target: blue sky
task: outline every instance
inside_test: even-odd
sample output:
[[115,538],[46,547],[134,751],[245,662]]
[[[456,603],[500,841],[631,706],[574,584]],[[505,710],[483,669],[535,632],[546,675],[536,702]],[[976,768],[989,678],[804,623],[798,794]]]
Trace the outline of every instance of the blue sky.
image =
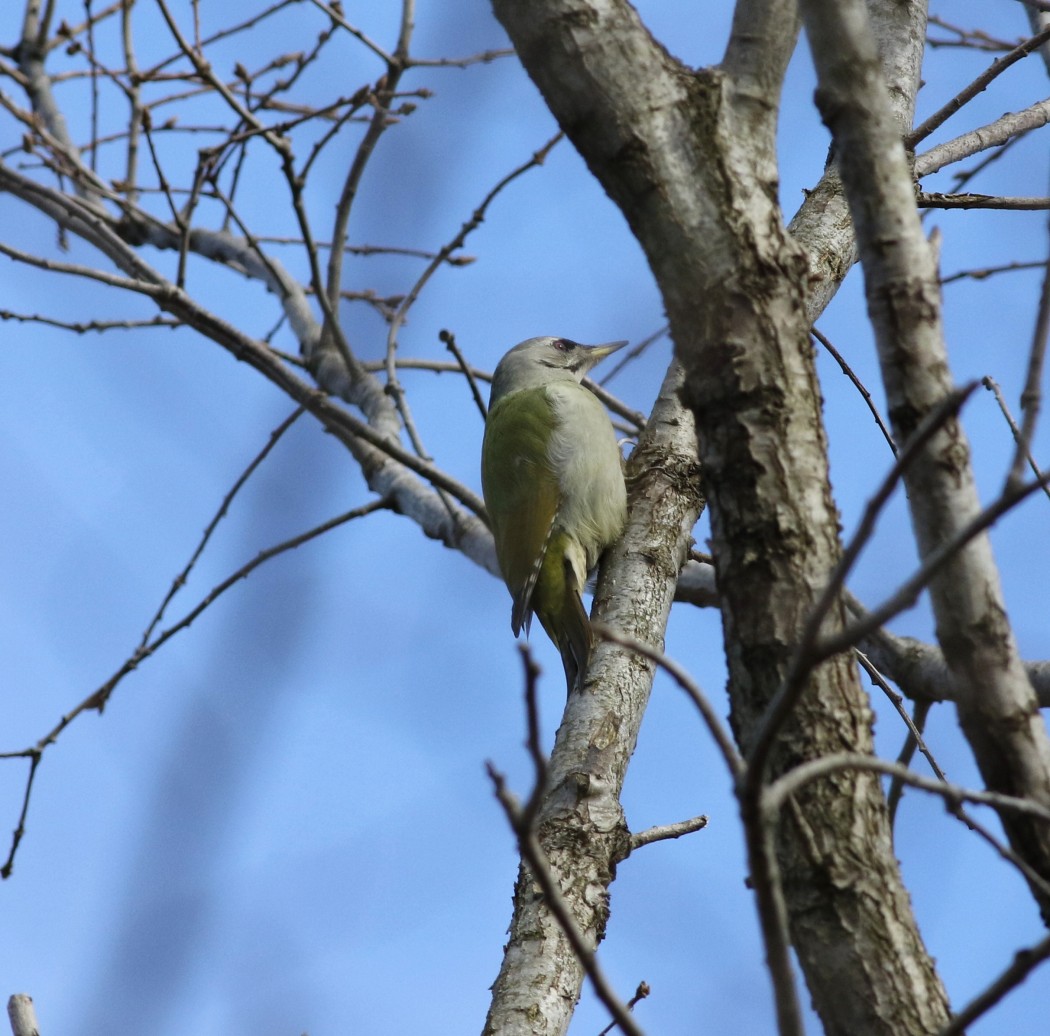
[[[491,759],[522,792],[529,786],[518,656],[509,627],[509,599],[502,584],[396,515],[382,513],[346,526],[262,566],[123,682],[103,715],[82,715],[45,756],[13,877],[0,886],[2,991],[33,994],[45,1033],[297,1033],[479,1032],[504,941],[517,857],[482,764]],[[0,657],[4,659],[3,750],[31,744],[116,670],[133,647],[230,486],[292,406],[256,373],[191,332],[154,329],[88,336],[10,321],[0,324],[0,481],[9,488],[0,515]],[[729,783],[695,713],[672,686],[659,679],[623,795],[633,830],[706,812],[711,825],[693,837],[644,849],[619,868],[602,962],[625,997],[644,979],[653,989],[637,1016],[650,1033],[771,1031],[772,1013]],[[648,336],[664,322],[658,292],[625,223],[566,143],[495,202],[465,249],[477,262],[436,274],[400,335],[403,355],[444,359],[438,331],[449,327],[472,362],[489,369],[519,339],[553,332],[589,342]],[[556,126],[513,58],[465,70],[416,70],[406,83],[435,93],[385,137],[365,179],[350,231],[353,242],[433,249],[452,237],[492,185],[550,138]],[[922,928],[955,1003],[961,1005],[1042,930],[1023,883],[932,801],[909,794],[898,819],[898,849]],[[178,616],[258,551],[369,499],[351,457],[306,417],[287,434],[236,501],[170,614]],[[946,326],[956,380],[992,374],[1016,403],[1031,333],[1039,274],[1027,272],[946,287]],[[1025,657],[1048,658],[1046,499],[1034,499],[993,533],[1011,613]],[[820,358],[836,498],[849,531],[890,458],[860,399],[825,356]],[[481,421],[460,378],[419,372],[403,377],[424,439],[438,463],[477,490]],[[931,215],[944,234],[943,271],[1046,256],[1046,214],[969,212]],[[69,319],[149,317],[149,303],[2,260],[0,308]],[[784,110],[782,192],[788,214],[822,170],[828,140],[810,103],[813,76],[803,50],[791,70]],[[481,0],[418,5],[416,53],[463,55],[507,43]],[[719,59],[730,5],[650,0],[638,9],[677,55],[694,64]],[[911,570],[915,556],[903,500],[893,500],[850,585],[875,604]],[[726,711],[718,614],[682,608],[674,612],[666,646]],[[274,302],[254,283],[191,266],[189,288],[238,325],[261,337],[276,323]],[[882,400],[857,270],[819,324]],[[979,392],[964,414],[985,499],[998,491],[1013,447],[990,394]],[[1047,95],[1047,70],[1031,58],[939,131],[938,140]],[[1046,193],[1046,141],[1037,134],[978,180],[975,189],[1006,194]],[[1050,978],[1045,969],[971,1032],[983,1036],[1041,1033]],[[931,111],[985,65],[988,57],[933,50],[920,106]],[[934,3],[945,18],[1017,38],[1027,30],[1020,5]],[[372,257],[347,262],[350,287],[404,292],[420,269],[409,260]],[[290,231],[288,199],[263,167],[241,201],[261,230]],[[647,412],[671,349],[665,341],[611,386],[632,406]],[[55,255],[53,231],[14,199],[0,195],[4,239]],[[950,709],[934,710],[929,741],[953,780],[975,779]],[[318,222],[328,218],[350,150],[349,142],[320,167],[307,203]],[[563,694],[556,655],[538,632],[545,738],[552,739]],[[366,359],[382,356],[385,327],[365,305],[345,306],[349,339]],[[311,90],[348,93],[380,70],[361,47],[346,40],[342,82],[318,78]],[[22,761],[0,765],[0,831],[15,827],[26,769]],[[347,3],[347,17],[390,46],[391,11]],[[317,30],[304,8],[276,27],[298,48]],[[586,992],[572,1031],[597,1033],[605,1015]],[[879,702],[879,747],[895,755],[903,732]],[[933,636],[924,603],[894,624],[898,631]],[[59,95],[76,118],[85,112],[71,83]],[[158,28],[143,51],[170,49]],[[88,261],[90,252],[75,242],[66,260]],[[172,161],[194,162],[198,140]],[[167,271],[171,256],[146,255]]]

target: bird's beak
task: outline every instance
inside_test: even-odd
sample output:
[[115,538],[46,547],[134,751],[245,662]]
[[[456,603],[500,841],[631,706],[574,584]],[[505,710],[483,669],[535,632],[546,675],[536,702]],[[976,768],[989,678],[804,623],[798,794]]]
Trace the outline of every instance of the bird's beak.
[[598,345],[584,347],[585,351],[580,357],[581,361],[576,368],[579,377],[589,371],[603,359],[607,356],[628,344],[628,340],[621,340]]
[[628,340],[620,340],[603,344],[588,347],[589,355],[594,357],[597,362],[628,344]]

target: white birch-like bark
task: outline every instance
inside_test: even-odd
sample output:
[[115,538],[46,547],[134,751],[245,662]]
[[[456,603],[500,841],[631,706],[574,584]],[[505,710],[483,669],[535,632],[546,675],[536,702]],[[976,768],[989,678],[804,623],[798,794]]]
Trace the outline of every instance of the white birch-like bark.
[[[923,233],[915,207],[911,173],[890,108],[864,4],[859,0],[803,0],[801,6],[819,78],[818,104],[836,140],[838,159],[860,245],[866,290],[895,439],[903,443],[921,420],[953,390],[940,315],[940,292],[935,256]],[[961,548],[930,585],[938,638],[956,685],[959,719],[989,789],[1050,805],[1050,741],[1011,631],[988,537],[983,534]],[[923,558],[952,537],[980,512],[967,441],[958,420],[949,419],[904,472],[915,535]],[[1043,823],[1004,811],[1000,816],[1015,851],[1044,878],[1050,877],[1050,832]],[[1050,903],[1040,903],[1045,915],[1050,917]]]

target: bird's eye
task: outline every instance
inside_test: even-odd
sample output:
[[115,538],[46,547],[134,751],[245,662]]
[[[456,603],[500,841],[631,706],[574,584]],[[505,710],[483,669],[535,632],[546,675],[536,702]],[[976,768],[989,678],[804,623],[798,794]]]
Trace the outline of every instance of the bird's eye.
[[576,348],[576,343],[566,339],[555,339],[552,344],[555,348],[563,352],[570,352]]

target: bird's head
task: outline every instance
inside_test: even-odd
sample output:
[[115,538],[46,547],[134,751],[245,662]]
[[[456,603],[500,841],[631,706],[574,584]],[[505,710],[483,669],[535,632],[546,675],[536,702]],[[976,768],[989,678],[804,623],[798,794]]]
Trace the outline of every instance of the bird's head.
[[557,381],[572,380],[579,382],[600,360],[627,344],[626,340],[591,346],[582,345],[565,338],[544,336],[525,340],[507,352],[498,365],[493,376],[491,402],[496,402],[501,396],[525,389],[543,386]]

